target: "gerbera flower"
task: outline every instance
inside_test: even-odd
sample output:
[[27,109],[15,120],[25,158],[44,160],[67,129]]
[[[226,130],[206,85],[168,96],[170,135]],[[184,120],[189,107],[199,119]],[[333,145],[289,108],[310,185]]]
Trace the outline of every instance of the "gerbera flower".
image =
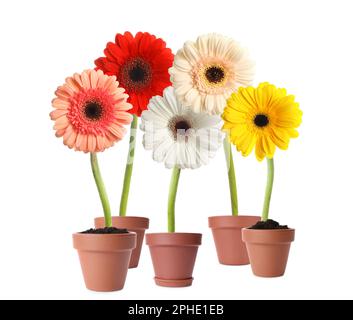
[[57,137],[63,137],[63,141],[65,145],[78,151],[89,152],[99,152],[113,145],[115,141],[121,140],[125,134],[126,130],[123,126],[132,122],[132,116],[127,112],[132,107],[127,101],[128,96],[123,88],[119,87],[116,77],[104,75],[102,71],[88,70],[80,74],[75,74],[71,77],[67,78],[65,84],[59,87],[55,93],[57,97],[53,100],[52,104],[55,110],[50,113],[51,119],[55,121],[54,127]]
[[231,142],[236,145],[238,151],[242,152],[243,156],[248,156],[255,146],[256,157],[260,161],[266,157],[272,160],[276,146],[284,150],[288,148],[289,140],[298,136],[298,132],[296,129],[300,125],[302,117],[302,112],[299,108],[299,104],[295,102],[295,97],[287,94],[286,90],[267,83],[262,83],[256,88],[251,87],[243,88],[239,88],[238,92],[231,95],[227,102],[227,105],[222,116],[224,120],[223,130],[229,130]]
[[207,164],[210,158],[214,156],[222,141],[223,136],[220,130],[220,117],[209,115],[205,113],[196,113],[189,108],[185,108],[176,98],[173,87],[169,87],[164,90],[163,97],[157,95],[151,99],[147,110],[142,113],[141,120],[142,118],[141,129],[145,132],[143,140],[145,149],[149,150],[153,150],[153,160],[160,162],[164,162],[167,168],[171,168],[176,167],[180,169],[189,168],[195,169],[199,167],[203,164]]
[[232,39],[221,35],[212,33],[213,34],[202,35],[194,42],[189,41],[184,44],[183,48],[179,50],[175,56],[173,67],[170,70],[171,78],[177,97],[184,105],[191,106],[195,112],[205,111],[212,114],[221,114],[231,93],[235,91],[241,86],[247,86],[251,84],[253,77],[253,62],[249,60],[247,52],[239,46],[239,44]]
[[108,75],[115,75],[120,83],[126,90],[129,95],[129,101],[134,107],[129,111],[133,114],[140,116],[142,111],[146,109],[150,98],[155,95],[161,95],[164,89],[171,84],[168,69],[172,66],[173,60],[173,55],[170,49],[166,47],[166,43],[162,39],[148,33],[138,32],[135,37],[129,32],[122,34],[116,34],[115,43],[109,42],[104,51],[105,57],[101,57],[95,61],[96,66]]

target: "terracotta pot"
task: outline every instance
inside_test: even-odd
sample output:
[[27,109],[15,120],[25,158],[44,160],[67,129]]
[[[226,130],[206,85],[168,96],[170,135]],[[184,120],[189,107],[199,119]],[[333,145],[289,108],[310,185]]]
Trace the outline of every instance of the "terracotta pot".
[[257,276],[264,277],[277,277],[282,276],[285,272],[287,262],[291,243],[294,239],[295,233],[295,229],[273,230],[264,230],[242,229],[242,238],[246,245],[253,273]]
[[[149,219],[144,217],[124,216],[125,217],[115,216],[111,218],[112,220],[113,227],[120,228],[124,228],[129,230],[127,231],[135,232],[137,236],[136,247],[133,251],[129,265],[129,268],[135,268],[138,266],[142,247],[145,231],[149,226]],[[104,217],[100,217],[95,219],[95,228],[104,228]]]
[[209,217],[209,226],[212,230],[214,240],[218,257],[219,263],[226,265],[245,265],[249,264],[249,259],[245,244],[242,239],[241,229],[252,226],[262,218],[255,216],[230,216],[219,216]]
[[199,245],[201,244],[202,235],[197,233],[155,233],[146,235],[146,243],[149,247],[155,273],[155,283],[160,286],[171,287],[182,287],[191,286],[193,279],[192,275]]
[[77,249],[85,282],[87,289],[95,291],[115,291],[123,289],[125,282],[132,250],[136,247],[136,233],[116,234],[89,234],[75,233],[73,236],[73,244],[75,249]]

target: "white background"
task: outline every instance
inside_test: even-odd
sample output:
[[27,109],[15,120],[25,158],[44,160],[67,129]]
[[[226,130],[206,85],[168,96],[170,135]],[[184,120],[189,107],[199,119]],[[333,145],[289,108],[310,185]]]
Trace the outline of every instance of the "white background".
[[[0,298],[156,299],[201,298],[212,299],[353,298],[353,278],[352,141],[353,109],[352,94],[353,55],[352,38],[353,22],[351,1],[248,1],[103,1],[33,1],[0,1],[0,137],[1,141],[0,174]],[[248,48],[257,65],[255,84],[265,80],[284,87],[297,96],[304,114],[299,138],[291,141],[288,152],[277,151],[275,158],[276,173],[270,216],[297,229],[296,239],[292,246],[286,276],[276,279],[254,278],[249,267],[231,267],[218,264],[211,233],[207,225],[207,216],[230,214],[230,204],[224,157],[221,150],[209,166],[196,170],[182,171],[177,202],[177,231],[203,232],[203,243],[199,251],[194,273],[195,280],[192,287],[180,289],[161,288],[154,285],[152,265],[147,247],[143,249],[139,268],[129,272],[124,291],[106,294],[90,292],[85,289],[77,256],[72,246],[71,233],[92,227],[93,218],[101,215],[101,206],[90,170],[89,156],[69,150],[55,136],[48,115],[55,89],[67,76],[93,66],[93,61],[101,55],[107,42],[113,40],[116,32],[147,30],[165,39],[174,52],[186,41],[207,32],[219,32],[235,38]],[[150,232],[166,231],[166,208],[170,171],[152,161],[151,154],[142,149],[140,131],[128,211],[130,215],[146,216],[151,218]],[[239,192],[240,212],[244,214],[260,215],[266,176],[266,162],[258,163],[253,155],[244,159],[237,153],[235,157]],[[127,149],[126,140],[100,155],[100,162],[113,209],[117,214]]]

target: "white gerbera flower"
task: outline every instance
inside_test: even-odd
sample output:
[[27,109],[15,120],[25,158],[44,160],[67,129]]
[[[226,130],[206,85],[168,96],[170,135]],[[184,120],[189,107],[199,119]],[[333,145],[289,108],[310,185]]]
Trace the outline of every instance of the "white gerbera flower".
[[249,59],[247,51],[240,47],[239,44],[232,39],[222,35],[211,33],[213,34],[202,35],[194,42],[189,41],[184,44],[183,48],[179,50],[175,56],[173,67],[169,69],[171,76],[171,80],[178,98],[185,106],[191,106],[195,112],[205,111],[211,114],[221,114],[230,95],[241,86],[249,86],[253,80],[254,70],[254,63]]
[[143,139],[144,148],[148,150],[153,150],[153,159],[158,162],[164,162],[167,168],[171,168],[176,167],[181,169],[188,168],[194,169],[208,163],[210,158],[214,156],[222,141],[223,135],[220,129],[220,117],[203,113],[196,113],[192,110],[183,106],[177,99],[173,87],[167,87],[163,93],[163,97],[155,96],[149,102],[148,109],[143,112],[141,118],[141,128],[145,133]]

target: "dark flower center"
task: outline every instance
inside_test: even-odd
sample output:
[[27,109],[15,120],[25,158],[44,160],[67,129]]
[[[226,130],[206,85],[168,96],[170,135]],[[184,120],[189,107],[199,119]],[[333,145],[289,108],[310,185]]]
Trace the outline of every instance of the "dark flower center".
[[175,126],[175,130],[177,133],[179,129],[180,130],[182,134],[186,132],[187,130],[191,128],[191,127],[188,122],[184,120],[179,120],[181,121],[176,122]]
[[211,83],[218,84],[216,83],[222,82],[225,76],[224,70],[220,67],[216,66],[213,66],[206,69],[205,75],[208,81]]
[[169,128],[175,140],[179,139],[178,138],[178,134],[180,136],[185,136],[187,139],[187,131],[192,128],[192,127],[189,121],[180,116],[176,116],[176,117],[170,120],[169,124]]
[[135,82],[139,82],[144,81],[144,80],[146,76],[146,70],[139,65],[135,65],[132,69],[129,70],[129,76],[131,80],[131,81]]
[[150,64],[141,58],[138,57],[128,61],[122,66],[120,79],[122,86],[129,90],[137,91],[143,89],[148,85],[149,85],[152,79],[152,73]]
[[99,120],[102,116],[103,112],[103,108],[102,108],[101,104],[95,101],[89,101],[91,102],[87,102],[84,108],[84,114],[86,118],[90,120],[95,121]]
[[268,125],[269,124],[269,120],[267,116],[263,114],[257,114],[254,119],[254,124],[258,127],[264,127]]

